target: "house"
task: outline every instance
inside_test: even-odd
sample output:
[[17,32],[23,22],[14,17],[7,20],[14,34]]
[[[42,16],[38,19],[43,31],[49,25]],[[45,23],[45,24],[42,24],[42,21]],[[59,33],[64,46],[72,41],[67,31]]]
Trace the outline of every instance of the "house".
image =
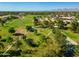
[[47,17],[43,20],[49,22],[50,22],[48,18]]
[[19,37],[19,41],[20,40],[26,35],[26,30],[24,28],[20,27],[18,28],[17,28],[15,33],[13,34],[15,37]]
[[61,14],[62,15],[57,15],[51,18],[55,18],[52,20],[56,19],[60,19],[64,21],[62,22],[69,22],[69,23],[76,18],[74,17],[76,16],[72,16],[68,14],[69,15],[65,15]]
[[54,22],[55,20],[55,18],[51,18],[51,21]]
[[65,16],[59,18],[63,20],[63,22],[68,23],[66,22],[70,23],[72,23],[70,22],[76,18],[73,16],[66,16],[64,17]]
[[62,17],[58,17],[64,20],[72,20],[76,18],[73,16],[65,16],[67,17],[64,16]]

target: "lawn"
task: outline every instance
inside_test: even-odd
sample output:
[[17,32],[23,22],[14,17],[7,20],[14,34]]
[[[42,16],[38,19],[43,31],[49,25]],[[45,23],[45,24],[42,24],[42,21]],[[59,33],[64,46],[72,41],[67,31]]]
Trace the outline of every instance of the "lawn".
[[67,33],[67,37],[68,36],[72,39],[78,43],[79,43],[79,34],[77,33],[75,33],[69,30],[64,31],[65,33],[66,35]]
[[[4,24],[4,26],[0,26],[0,36],[2,36],[2,38],[5,38],[9,36],[12,36],[12,34],[8,32],[8,30],[10,27],[14,27],[15,29],[18,29],[20,26],[23,30],[26,30],[26,36],[27,36],[27,38],[30,38],[33,39],[35,43],[37,43],[41,45],[39,47],[32,47],[31,46],[27,44],[27,42],[22,39],[22,40],[19,41],[23,44],[21,44],[20,48],[22,50],[21,56],[33,56],[27,53],[28,50],[35,50],[35,49],[39,51],[45,50],[43,48],[45,48],[43,45],[45,45],[45,42],[43,41],[43,38],[42,38],[44,35],[45,37],[48,36],[49,43],[51,41],[52,42],[53,39],[54,39],[54,36],[53,36],[54,34],[49,32],[52,32],[52,29],[49,29],[49,28],[37,28],[37,27],[34,27],[35,29],[37,29],[37,32],[39,35],[37,35],[34,32],[27,31],[26,27],[28,24],[29,26],[35,26],[33,25],[33,18],[34,16],[38,16],[38,15],[26,15],[26,16],[24,16],[24,19],[14,19],[7,21],[7,23]],[[64,30],[65,34],[67,34],[67,36],[69,36],[73,40],[79,43],[79,34],[76,33],[73,33],[72,31],[69,30]],[[3,50],[0,50],[0,51],[5,51],[8,48],[8,46],[10,46],[11,44],[7,43],[7,42],[3,42],[4,45],[5,47]],[[76,51],[78,51],[79,52],[78,48],[79,49],[79,45],[74,47],[76,47]],[[15,50],[15,46],[12,47],[10,50]],[[47,47],[46,49],[50,50],[50,48]],[[14,42],[15,40],[13,40]],[[49,34],[49,37],[48,34]],[[54,47],[54,44],[53,47]],[[42,49],[40,50],[40,49]],[[40,15],[41,16],[41,15]],[[49,33],[50,33],[50,34]],[[51,45],[52,46],[52,45]],[[50,47],[50,46],[49,46]],[[47,50],[46,50],[47,51]],[[40,53],[40,52],[39,53]]]
[[[51,30],[52,29],[47,28],[43,29],[45,28],[36,28],[38,32],[40,35],[37,35],[33,32],[29,32],[25,29],[27,25],[33,26],[33,17],[35,16],[39,16],[37,15],[28,15],[24,16],[24,19],[23,20],[19,19],[13,19],[8,21],[3,25],[5,26],[0,26],[0,36],[2,36],[2,38],[6,38],[7,37],[12,36],[12,34],[8,32],[8,29],[11,27],[15,27],[13,28],[18,29],[20,27],[24,28],[26,31],[26,36],[29,38],[33,39],[36,43],[40,43],[42,45],[43,42],[41,41],[43,41],[41,37],[42,35],[46,35],[44,36],[48,35]],[[24,40],[20,40],[22,44],[20,47],[22,51],[25,51],[29,49],[37,49],[33,47],[30,47]],[[1,51],[5,51],[8,47],[9,46],[11,45],[6,42],[3,42],[3,43],[5,47],[5,49],[4,50],[0,50]],[[15,50],[15,49],[14,45],[10,50]],[[53,38],[53,37],[50,33],[50,37]],[[43,47],[41,46],[37,48]],[[28,53],[27,56],[29,55]],[[13,39],[13,41],[14,41],[14,40]],[[22,55],[23,55],[23,54],[22,53]]]

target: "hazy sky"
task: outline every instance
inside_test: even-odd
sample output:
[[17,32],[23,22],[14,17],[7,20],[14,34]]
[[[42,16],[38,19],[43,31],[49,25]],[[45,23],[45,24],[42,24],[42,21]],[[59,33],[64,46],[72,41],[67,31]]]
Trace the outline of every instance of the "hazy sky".
[[0,2],[0,11],[50,11],[54,9],[60,9],[63,8],[61,9],[66,8],[79,8],[79,2]]

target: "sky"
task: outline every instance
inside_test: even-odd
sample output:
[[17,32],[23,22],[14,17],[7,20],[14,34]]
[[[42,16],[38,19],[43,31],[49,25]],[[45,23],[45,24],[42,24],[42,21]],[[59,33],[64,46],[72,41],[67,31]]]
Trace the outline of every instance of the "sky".
[[62,9],[66,8],[70,9],[71,8],[79,8],[79,2],[0,2],[0,11],[51,11],[57,9]]

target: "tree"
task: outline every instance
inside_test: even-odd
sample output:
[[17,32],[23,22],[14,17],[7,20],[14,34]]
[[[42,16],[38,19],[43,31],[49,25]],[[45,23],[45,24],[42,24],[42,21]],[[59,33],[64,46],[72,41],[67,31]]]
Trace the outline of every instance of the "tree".
[[65,25],[65,23],[63,22],[64,21],[59,19],[57,25],[58,23],[58,28],[60,29],[64,29]]
[[49,28],[53,29],[55,25],[54,26],[55,23],[54,22],[50,22],[49,24]]
[[0,36],[0,39],[2,39],[2,36]]
[[[66,37],[60,30],[61,29],[56,28],[52,30],[55,30],[53,31],[55,40],[56,41],[56,45],[57,43],[60,49],[58,54],[59,56],[64,56],[64,52],[68,49],[66,49],[67,44]],[[62,55],[60,55],[60,54],[61,54]]]
[[9,28],[9,33],[15,33],[15,31],[14,27],[10,27],[12,28]]
[[6,21],[3,21],[1,20],[0,22],[3,27],[5,22]]
[[78,34],[79,32],[79,21],[78,24],[77,29],[76,30]]
[[38,34],[37,29],[35,29],[34,34],[37,35]]
[[34,32],[36,30],[31,26],[26,26],[27,31]]
[[73,32],[77,32],[78,28],[78,24],[77,20],[73,20],[71,24],[71,29]]
[[37,17],[32,18],[34,19],[34,25],[37,26],[39,25],[39,21]]
[[66,37],[64,34],[63,35],[59,29],[55,28],[54,31],[54,35],[55,39],[58,43],[58,44],[62,46],[66,44],[66,39],[65,41]]
[[34,47],[38,47],[39,45],[37,41],[36,43],[33,39],[29,38],[28,38],[26,42],[31,46]]
[[11,37],[7,37],[6,40],[7,43],[11,43],[13,40],[13,38]]
[[4,48],[4,44],[2,43],[0,43],[0,49]]

